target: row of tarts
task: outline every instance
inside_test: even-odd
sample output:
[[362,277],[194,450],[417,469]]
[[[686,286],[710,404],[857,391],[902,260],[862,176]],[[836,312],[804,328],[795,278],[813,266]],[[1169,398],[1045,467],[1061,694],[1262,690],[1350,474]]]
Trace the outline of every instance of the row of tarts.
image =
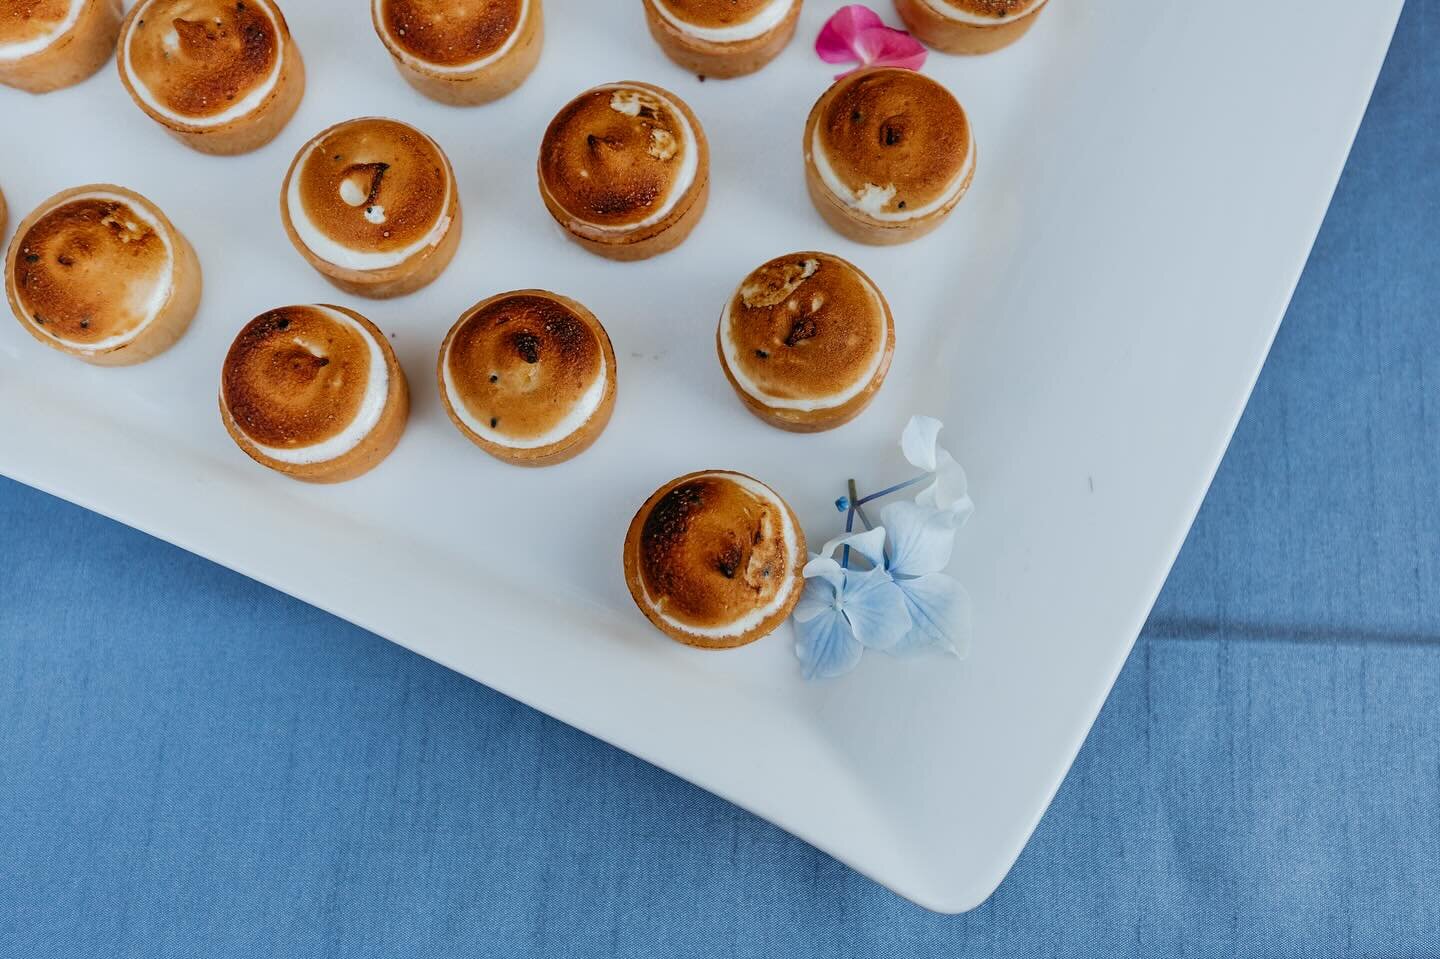
[[[681,97],[648,83],[599,86],[562,107],[545,132],[539,164],[542,197],[550,212],[575,240],[594,252],[617,259],[641,259],[680,244],[703,215],[710,188],[708,142],[700,120]],[[814,104],[804,131],[805,178],[815,207],[838,231],[856,241],[888,245],[916,239],[937,227],[959,203],[974,175],[976,148],[965,109],[943,85],[913,70],[864,70],[839,81]],[[124,86],[144,112],[182,142],[205,153],[231,154],[252,150],[272,140],[290,120],[303,96],[306,69],[275,0],[140,0],[120,27],[117,61]],[[306,242],[301,249],[319,269],[368,295],[404,294],[434,277],[447,261],[446,229],[460,226],[454,211],[441,209],[450,176],[444,153],[418,131],[367,141],[352,127],[325,131],[309,144],[293,168],[286,226]],[[477,83],[490,97],[514,88],[507,64],[539,46],[539,0],[508,0],[457,6],[434,0],[375,0],[374,23],[409,79],[436,98],[454,100]],[[20,10],[0,9],[0,79],[40,90],[74,77],[81,52],[117,49],[116,39],[103,32],[105,9],[118,18],[118,0],[32,0]],[[689,25],[710,45],[745,47],[757,23],[793,32],[799,0],[646,0],[653,24]],[[1005,0],[922,0],[985,7],[986,30],[1031,21],[1044,4]],[[321,170],[319,153],[340,145],[333,169]],[[328,176],[338,192],[304,188],[304,182]],[[422,53],[433,81],[451,92],[430,88],[417,71]],[[381,190],[405,200],[404,210],[376,199]],[[412,181],[398,184],[399,164],[407,161]],[[423,254],[430,271],[406,268]]]
[[[98,365],[134,364],[173,346],[188,327],[201,301],[202,270],[193,246],[161,210],[141,195],[117,185],[99,184],[69,189],[49,199],[20,224],[3,263],[6,294],[17,321],[40,343]],[[328,483],[357,477],[379,463],[397,444],[408,415],[408,383],[385,336],[361,313],[338,306],[297,306],[272,310],[249,322],[238,334],[224,361],[220,397],[225,426],[254,460],[298,479]],[[437,363],[437,380],[445,406],[458,429],[486,452],[514,464],[540,466],[562,462],[584,451],[608,424],[616,389],[617,363],[603,324],[581,303],[545,290],[526,290],[491,296],[464,313],[443,340]],[[714,341],[721,366],[737,395],[755,415],[782,429],[810,432],[834,428],[854,418],[867,406],[888,373],[895,341],[894,320],[884,295],[862,270],[832,253],[802,252],[775,258],[746,275],[722,310]]]
[[[139,0],[126,17],[121,0],[13,0],[0,9],[0,83],[40,94],[74,84],[94,74],[116,52],[121,79],[139,108],[190,145],[207,152],[230,153],[253,149],[275,135],[294,112],[304,87],[304,61],[274,0]],[[492,101],[516,89],[536,67],[545,36],[542,0],[497,0],[459,5],[451,0],[368,0],[373,28],[402,76],[421,93],[452,105],[472,105]],[[757,71],[773,60],[793,38],[804,0],[640,0],[651,36],[675,63],[702,76],[733,77]],[[910,31],[929,47],[956,54],[988,53],[1012,43],[1030,29],[1048,0],[894,0],[895,9]],[[220,80],[219,73],[245,85],[256,101],[242,106]],[[230,122],[257,111],[266,114],[266,124]]]

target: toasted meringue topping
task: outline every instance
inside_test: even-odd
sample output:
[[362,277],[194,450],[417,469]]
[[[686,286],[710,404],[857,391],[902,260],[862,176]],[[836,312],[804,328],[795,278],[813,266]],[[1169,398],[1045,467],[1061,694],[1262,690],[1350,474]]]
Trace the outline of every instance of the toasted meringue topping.
[[807,148],[825,185],[841,201],[875,219],[901,221],[923,216],[945,206],[965,188],[974,166],[974,146],[966,114],[950,92],[932,79],[911,70],[883,69],[863,72],[837,82],[819,116]]
[[270,0],[143,0],[120,41],[122,69],[138,97],[156,116],[195,127],[218,126],[244,116],[259,108],[277,87],[284,57],[284,20]]
[[699,40],[715,43],[741,42],[764,35],[784,22],[799,0],[649,0],[660,17],[681,33]]
[[300,151],[289,173],[285,200],[292,225],[305,246],[322,259],[347,269],[372,270],[395,266],[442,240],[450,224],[453,186],[444,154],[434,141],[409,125],[388,119],[361,118],[328,129]]
[[15,60],[41,52],[75,26],[87,0],[9,0],[0,5],[0,60]]
[[744,635],[783,608],[797,586],[798,538],[788,508],[770,488],[743,474],[717,471],[699,474],[679,480],[652,505],[638,536],[637,568],[646,604],[666,623],[700,637],[719,638]]
[[323,306],[293,306],[272,310],[254,319],[240,331],[225,360],[222,376],[222,400],[235,427],[267,456],[285,463],[303,464],[326,462],[349,452],[373,431],[384,411],[389,391],[389,373],[383,348],[368,328],[343,311]]
[[921,0],[941,16],[960,22],[977,25],[1000,25],[1018,20],[1034,12],[1044,5],[1047,0]]
[[730,373],[746,393],[772,408],[808,411],[844,405],[871,384],[886,356],[889,340],[887,313],[878,290],[859,270],[840,258],[821,253],[799,253],[773,259],[748,275],[728,304],[721,318],[720,343]]
[[536,449],[560,443],[584,427],[602,404],[612,372],[607,367],[603,329],[556,298],[531,292],[520,292],[495,299],[463,316],[449,335],[441,365],[443,382],[451,406],[465,425],[484,440],[515,449]]
[[663,222],[689,193],[697,178],[699,146],[691,123],[673,95],[644,85],[624,83],[598,87],[581,95],[561,110],[548,128],[542,144],[539,163],[542,188],[566,214],[577,231],[601,234],[645,228]]
[[512,48],[530,11],[531,0],[372,0],[375,22],[386,45],[409,61],[432,69],[466,71],[480,68],[504,55]]
[[158,211],[135,199],[101,189],[69,197],[43,214],[16,242],[18,246],[12,282],[13,295],[28,324],[45,336],[73,349],[98,351],[116,348],[137,337],[164,308],[174,287],[174,252]]

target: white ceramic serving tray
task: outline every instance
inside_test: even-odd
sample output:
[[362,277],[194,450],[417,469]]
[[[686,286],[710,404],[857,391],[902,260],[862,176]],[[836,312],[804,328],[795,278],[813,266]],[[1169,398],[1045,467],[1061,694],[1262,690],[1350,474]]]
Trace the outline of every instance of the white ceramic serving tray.
[[[1235,426],[1319,226],[1385,52],[1402,0],[1297,0],[1264,3],[1056,0],[1021,44],[982,59],[932,57],[926,68],[967,106],[980,149],[975,184],[948,224],[922,242],[885,250],[852,245],[824,226],[805,196],[799,139],[806,114],[837,68],[816,60],[812,38],[840,0],[807,0],[796,41],[773,66],[746,80],[701,82],[670,64],[648,38],[639,0],[547,0],[547,44],[538,72],[515,94],[493,106],[456,110],[425,101],[401,81],[373,33],[365,0],[292,0],[284,6],[309,67],[302,109],[277,142],[241,159],[206,158],[174,142],[128,101],[112,66],[79,87],[39,98],[0,89],[0,180],[16,221],[47,195],[82,182],[113,181],[150,195],[194,242],[205,268],[205,301],[191,332],[170,352],[135,369],[96,369],[43,348],[7,318],[0,322],[0,471],[176,543],[342,616],[676,773],[765,817],[928,908],[958,912],[982,903],[1005,875],[1058,786],[1145,620]],[[664,640],[634,609],[621,577],[620,545],[633,510],[659,483],[695,468],[736,467],[768,481],[790,501],[817,543],[839,529],[833,503],[852,474],[869,490],[908,475],[895,442],[913,412],[943,417],[947,444],[968,468],[979,511],[962,535],[953,569],[974,595],[976,644],[969,660],[868,658],[850,677],[811,685],[799,680],[789,630],[735,653],[701,653]],[[269,306],[320,301],[356,307],[390,333],[414,389],[414,417],[397,451],[371,475],[341,487],[309,488],[259,468],[230,443],[216,411],[218,366],[237,328]],[[346,117],[377,114],[403,118],[432,134],[451,154],[462,188],[466,234],[454,265],[422,294],[381,304],[344,297],[305,265],[281,232],[277,195],[289,159],[311,134]],[[578,297],[608,325],[619,360],[619,399],[611,428],[581,459],[542,472],[506,467],[465,442],[446,419],[433,383],[437,344],[462,309],[493,292],[534,285]],[[899,335],[893,370],[875,404],[854,425],[801,437],[765,427],[735,401],[712,346],[718,311],[742,275],[771,256],[803,249],[829,249],[862,265],[892,300]],[[611,264],[565,241],[537,196],[533,163],[544,126],[562,103],[594,83],[627,78],[657,82],[689,100],[713,147],[711,207],[680,250],[644,264]]]

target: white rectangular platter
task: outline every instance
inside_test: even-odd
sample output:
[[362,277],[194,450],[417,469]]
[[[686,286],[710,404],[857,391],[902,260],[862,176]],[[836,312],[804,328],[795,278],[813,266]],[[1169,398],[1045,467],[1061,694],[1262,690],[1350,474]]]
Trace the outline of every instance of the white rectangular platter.
[[[0,321],[0,471],[169,540],[327,609],[733,800],[925,906],[959,912],[983,902],[1009,869],[1068,768],[1144,621],[1218,464],[1308,254],[1387,47],[1401,1],[1291,0],[1266,3],[1054,0],[1030,35],[1009,50],[974,60],[933,55],[926,68],[967,105],[980,149],[976,182],[949,224],[922,242],[887,250],[856,246],[828,230],[805,198],[800,148],[803,118],[836,69],[815,59],[812,38],[839,0],[807,0],[797,39],[774,65],[746,80],[701,82],[667,62],[647,35],[639,0],[546,0],[548,40],[539,70],[517,93],[490,107],[455,110],[423,100],[396,76],[360,0],[293,0],[284,6],[308,65],[309,87],[298,115],[276,143],[240,159],[205,158],[171,141],[127,100],[112,65],[79,87],[40,98],[0,89],[0,180],[16,220],[49,194],[84,182],[115,181],[151,196],[198,248],[207,294],[192,330],[172,351],[135,369],[94,369],[42,348],[15,323]],[[838,530],[833,503],[850,475],[870,489],[907,475],[895,444],[906,418],[919,411],[944,418],[946,444],[968,468],[979,512],[961,535],[953,569],[975,598],[975,647],[968,661],[868,659],[841,681],[802,683],[787,630],[732,654],[694,651],[664,640],[635,611],[620,575],[620,544],[633,509],[664,480],[701,467],[744,469],[779,489],[817,543]],[[215,410],[219,364],[238,327],[270,306],[319,301],[354,307],[390,334],[415,391],[413,420],[397,451],[373,473],[341,487],[311,488],[261,470],[232,446]],[[461,184],[467,231],[455,262],[433,287],[402,300],[374,304],[342,296],[303,263],[281,232],[278,187],[292,154],[317,130],[347,117],[379,114],[414,122],[448,149]],[[447,421],[433,383],[442,334],[466,306],[497,291],[536,286],[583,301],[608,325],[619,360],[619,400],[610,430],[580,460],[539,472],[506,467],[466,443]],[[743,274],[773,255],[827,249],[859,263],[891,298],[899,333],[893,371],[873,407],[853,425],[816,437],[784,434],[753,419],[733,397],[714,357],[713,334],[720,307]],[[712,205],[694,235],[678,251],[640,265],[605,262],[566,242],[539,202],[533,167],[540,137],[553,112],[582,89],[615,78],[655,81],[689,100],[713,146]]]

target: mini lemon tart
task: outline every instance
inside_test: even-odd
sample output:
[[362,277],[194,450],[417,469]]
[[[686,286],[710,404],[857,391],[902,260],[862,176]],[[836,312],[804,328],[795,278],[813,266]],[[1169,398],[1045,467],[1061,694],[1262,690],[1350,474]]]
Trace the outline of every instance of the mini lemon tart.
[[30,334],[46,345],[98,365],[129,365],[149,359],[170,347],[185,332],[198,307],[202,289],[201,267],[192,246],[155,205],[135,192],[114,185],[91,185],[68,190],[48,199],[19,225],[6,256],[4,276],[8,300],[17,319]]
[[461,237],[461,212],[459,194],[450,162],[437,142],[408,124],[384,118],[361,118],[341,123],[322,132],[299,151],[286,176],[281,195],[282,220],[293,245],[315,269],[342,290],[357,295],[382,298],[408,294],[434,281],[453,259]]
[[683,68],[704,77],[730,78],[756,72],[775,58],[793,38],[803,0],[642,0],[651,34],[668,57]]
[[646,501],[632,521],[624,543],[623,570],[629,590],[641,612],[668,637],[686,645],[714,649],[742,647],[774,631],[789,615],[802,594],[806,547],[803,531],[790,508],[770,487],[742,473],[718,470],[692,473],[665,484]]
[[238,334],[223,363],[219,401],[223,423],[236,444],[256,462],[296,479],[322,484],[350,480],[377,466],[394,448],[402,435],[410,411],[407,380],[386,338],[372,322],[354,311],[326,304],[275,308],[250,321]]
[[995,51],[1015,42],[1031,28],[1046,5],[1047,0],[895,0],[896,10],[911,33],[924,43],[941,51],[954,54],[981,54]]
[[977,152],[966,113],[954,96],[935,80],[914,71],[894,68],[863,69],[839,80],[817,101],[809,116],[803,137],[807,184],[813,203],[827,223],[852,240],[873,244],[895,244],[919,238],[938,227],[961,200],[973,179]]
[[613,410],[616,391],[616,360],[609,336],[595,315],[574,300],[542,290],[524,290],[493,296],[466,311],[448,333],[440,350],[437,370],[442,401],[458,431],[482,449],[505,462],[525,466],[547,466],[570,459],[587,449],[605,429]]
[[471,0],[462,4],[449,0],[372,0],[372,17],[375,29],[404,79],[425,96],[450,105],[474,105],[496,100],[520,86],[537,65],[543,44],[542,0]]
[[0,6],[0,83],[34,93],[44,93],[76,84],[97,72],[114,52],[123,14],[120,0],[5,0]]
[[275,138],[297,110],[305,88],[305,67],[285,20],[274,0],[140,0],[128,15],[120,33],[117,57],[122,82],[136,104],[152,119],[187,146],[208,154],[231,155],[252,151]]
[[702,216],[709,193],[709,147],[698,119],[686,104],[672,93],[646,83],[624,82],[595,87],[568,103],[550,124],[544,136],[538,162],[539,190],[549,212],[573,240],[592,252],[617,260],[639,260],[671,250],[686,238]]
[[758,417],[775,426],[797,432],[815,432],[839,426],[857,417],[876,395],[888,372],[894,348],[894,322],[888,303],[870,278],[849,262],[827,253],[803,252],[775,258],[749,274],[723,309],[717,333],[717,351],[726,377],[745,406]]

